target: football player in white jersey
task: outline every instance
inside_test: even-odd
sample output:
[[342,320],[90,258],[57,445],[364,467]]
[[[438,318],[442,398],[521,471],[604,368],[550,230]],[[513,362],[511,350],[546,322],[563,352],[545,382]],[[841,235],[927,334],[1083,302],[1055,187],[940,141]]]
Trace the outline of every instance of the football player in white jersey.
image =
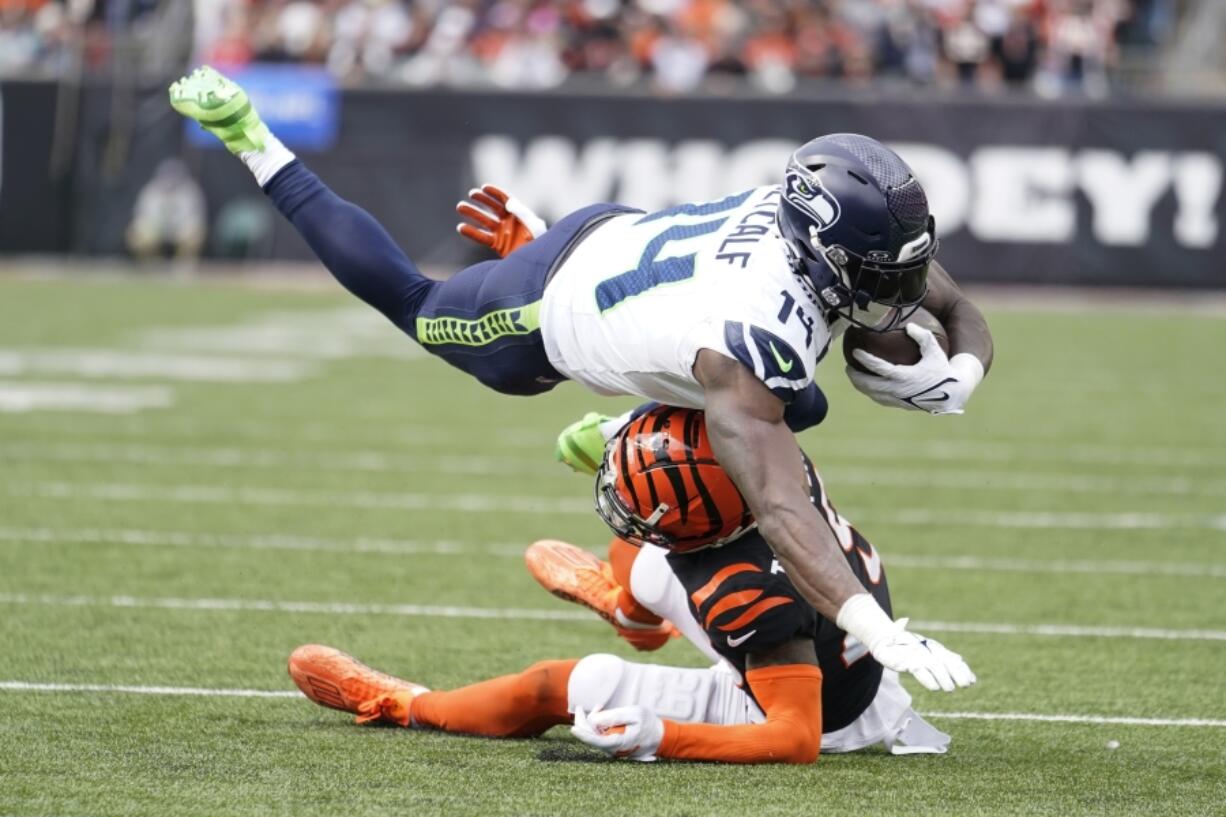
[[807,496],[792,430],[821,420],[826,404],[812,377],[839,320],[879,329],[897,325],[921,302],[948,328],[954,358],[928,356],[916,367],[882,367],[872,385],[883,399],[939,412],[960,411],[991,361],[991,339],[981,315],[931,261],[937,246],[924,192],[905,163],[876,140],[847,134],[817,138],[796,152],[786,166],[781,189],[753,189],[716,202],[682,205],[650,215],[621,205],[597,204],[571,214],[503,259],[473,265],[440,282],[424,276],[369,214],[337,196],[267,129],[242,88],[206,66],[170,86],[171,105],[215,135],[251,169],[261,187],[341,284],[382,313],[429,351],[504,394],[538,394],[569,378],[605,394],[631,394],[705,409],[713,449],[754,512],[758,527],[800,592],[817,611],[868,646],[883,664],[898,671],[936,672],[944,659],[891,619],[856,579]]

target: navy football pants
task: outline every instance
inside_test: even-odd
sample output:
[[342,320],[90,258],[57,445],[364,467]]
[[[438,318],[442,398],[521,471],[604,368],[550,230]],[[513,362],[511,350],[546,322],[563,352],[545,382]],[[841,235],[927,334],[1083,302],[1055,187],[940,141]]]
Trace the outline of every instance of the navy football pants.
[[431,352],[501,393],[527,395],[548,391],[564,379],[547,360],[539,328],[539,308],[547,276],[554,262],[591,218],[613,209],[615,205],[593,205],[566,216],[540,237],[505,258],[482,262],[464,269],[442,282],[424,276],[376,220],[362,209],[340,198],[298,160],[281,170],[264,190],[300,233],[325,266],[345,288],[376,309]]

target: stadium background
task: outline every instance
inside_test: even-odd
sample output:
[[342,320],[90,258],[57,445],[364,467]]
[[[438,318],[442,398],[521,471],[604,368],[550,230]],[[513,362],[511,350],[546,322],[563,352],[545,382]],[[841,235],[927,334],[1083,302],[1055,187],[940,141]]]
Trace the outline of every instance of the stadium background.
[[[418,0],[0,0],[0,655],[0,815],[320,813],[509,814],[791,814],[820,808],[888,813],[1216,814],[1225,785],[1223,522],[1226,239],[1226,3],[1204,0],[518,0],[447,3]],[[536,401],[500,399],[432,361],[337,289],[255,187],[247,170],[168,109],[167,83],[204,60],[239,77],[277,133],[341,194],[364,205],[435,275],[481,256],[454,235],[452,205],[474,182],[501,182],[550,219],[601,198],[652,208],[773,181],[790,147],[824,131],[862,131],[891,143],[913,164],[931,195],[946,265],[985,307],[999,342],[998,364],[965,417],[947,422],[877,408],[852,391],[835,365],[820,375],[834,408],[829,422],[803,437],[841,508],[881,549],[900,611],[967,656],[984,683],[951,699],[917,693],[918,706],[956,736],[949,758],[898,766],[878,756],[827,758],[809,770],[636,767],[595,762],[559,730],[543,746],[360,730],[291,696],[281,662],[298,642],[324,640],[424,683],[450,686],[554,656],[627,651],[597,621],[540,593],[515,558],[533,537],[565,536],[599,551],[604,532],[589,510],[588,485],[549,462],[553,433],[584,410],[621,408],[567,387]],[[674,643],[659,660],[692,665],[695,654]]]

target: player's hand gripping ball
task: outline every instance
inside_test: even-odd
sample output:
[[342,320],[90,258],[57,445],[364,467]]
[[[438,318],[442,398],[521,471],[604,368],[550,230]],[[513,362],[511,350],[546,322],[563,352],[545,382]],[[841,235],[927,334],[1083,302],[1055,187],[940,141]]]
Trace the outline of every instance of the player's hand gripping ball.
[[937,414],[962,414],[971,394],[983,378],[983,364],[971,354],[962,353],[950,358],[948,335],[936,318],[920,308],[901,329],[879,332],[852,327],[845,334],[843,345],[847,375],[857,389],[882,405]]

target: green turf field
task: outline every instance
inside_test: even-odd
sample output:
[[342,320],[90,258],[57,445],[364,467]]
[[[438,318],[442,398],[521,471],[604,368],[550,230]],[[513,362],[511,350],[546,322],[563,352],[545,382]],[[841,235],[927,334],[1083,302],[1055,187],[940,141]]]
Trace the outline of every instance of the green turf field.
[[[252,697],[250,691],[291,691],[284,658],[300,642],[329,642],[394,673],[440,688],[519,669],[538,659],[610,651],[632,656],[604,624],[538,589],[517,555],[535,537],[562,537],[596,548],[607,538],[589,506],[590,485],[551,462],[552,435],[585,409],[620,409],[567,384],[542,399],[500,398],[421,353],[339,293],[121,282],[0,281],[0,815],[605,815],[1226,814],[1226,378],[1221,377],[1226,320],[1136,311],[990,312],[998,343],[997,366],[963,418],[936,418],[882,409],[849,389],[835,353],[820,378],[834,405],[827,424],[802,438],[841,510],[875,542],[889,569],[896,611],[968,658],[981,684],[954,695],[929,694],[910,682],[919,709],[955,737],[946,757],[831,756],[808,768],[610,763],[556,729],[540,741],[493,741],[352,725],[346,717],[294,697]],[[676,642],[657,654],[661,662],[701,664],[689,646]]]

